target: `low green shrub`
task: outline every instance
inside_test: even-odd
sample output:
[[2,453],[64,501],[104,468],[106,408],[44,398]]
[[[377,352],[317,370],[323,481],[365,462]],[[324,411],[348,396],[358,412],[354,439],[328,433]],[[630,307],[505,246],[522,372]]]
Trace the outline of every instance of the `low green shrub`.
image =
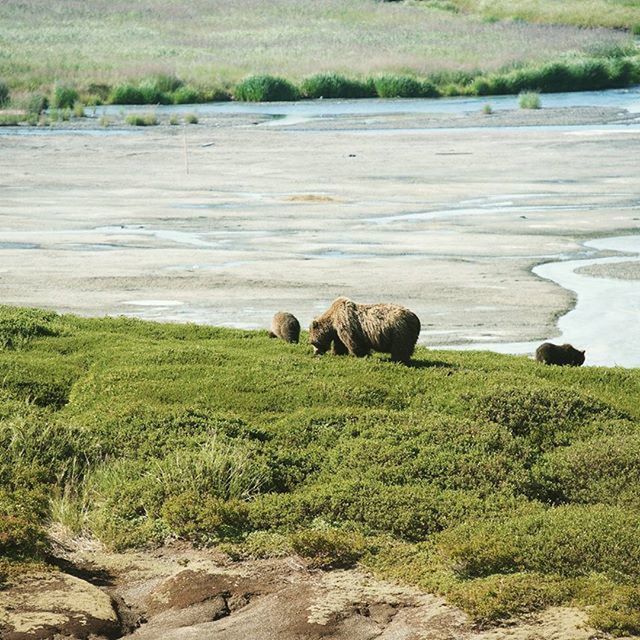
[[[579,594],[581,601],[591,604],[589,608],[589,623],[596,628],[607,632],[615,636],[634,636],[640,633],[640,584],[617,584],[609,580],[602,580],[601,592],[594,594],[592,588],[584,593]],[[589,582],[593,582],[594,576]]]
[[613,435],[590,439],[560,448],[546,454],[533,469],[538,496],[545,501],[580,503],[600,503],[640,507],[640,437],[636,435]]
[[231,538],[237,538],[246,529],[247,521],[247,508],[245,503],[236,499],[226,500],[210,495],[203,496],[193,491],[188,491],[167,499],[161,509],[162,517],[173,534],[199,544],[206,544]]
[[456,574],[466,579],[527,571],[555,574],[567,577],[585,576],[595,572],[627,577],[636,580],[640,578],[640,522],[633,511],[601,505],[554,507],[534,514],[490,522],[472,522],[455,527],[438,535],[438,548]]
[[367,98],[376,96],[376,89],[372,80],[364,81],[349,79],[339,74],[333,73],[324,73],[311,76],[303,80],[301,84],[301,92],[304,97],[316,99],[321,98],[331,99],[339,98],[346,99]]
[[352,567],[367,552],[367,543],[365,538],[357,532],[350,532],[337,529],[325,528],[321,529],[311,529],[292,534],[290,540],[293,550],[307,560],[308,566],[313,569],[331,569]]
[[524,437],[537,447],[547,448],[567,443],[571,436],[581,432],[592,421],[605,419],[626,418],[625,414],[586,394],[571,392],[564,388],[533,389],[511,388],[502,387],[475,399],[472,411],[475,418],[498,424],[506,428],[516,437]]
[[46,547],[46,535],[44,529],[37,523],[25,518],[0,514],[0,556],[14,560],[24,560],[42,557],[44,551]]
[[300,94],[297,88],[290,82],[282,78],[266,75],[255,75],[247,78],[239,83],[234,90],[234,98],[239,101],[260,102],[285,101],[293,101],[298,99]]
[[[0,322],[7,348],[1,349],[0,404],[0,515],[43,527],[51,519],[95,536],[114,549],[155,544],[177,535],[202,545],[222,540],[234,557],[268,557],[290,553],[294,544],[316,566],[347,566],[358,560],[382,575],[446,595],[485,622],[559,602],[589,607],[598,625],[619,632],[635,628],[635,588],[640,585],[638,503],[638,372],[630,369],[540,367],[526,358],[493,354],[417,349],[418,367],[399,367],[378,357],[312,359],[306,345],[284,345],[268,339],[265,331],[241,331],[199,325],[150,323],[128,318],[82,318],[0,307]],[[36,551],[27,548],[19,553],[30,558]]]
[[94,470],[77,490],[78,510],[86,514],[85,529],[97,536],[108,546],[116,550],[159,543],[169,535],[169,530],[160,518],[161,509],[166,497],[165,488],[152,477],[146,464],[139,461],[122,460],[100,466]]
[[79,97],[79,93],[75,88],[65,85],[56,85],[53,90],[50,102],[51,107],[58,109],[72,109]]
[[184,119],[186,124],[198,124],[199,120],[197,115],[193,113],[189,113],[185,114]]
[[293,553],[293,548],[288,536],[276,532],[254,531],[248,534],[242,545],[242,556],[246,558],[251,558],[255,559],[264,558],[285,557]]
[[532,573],[515,573],[507,575],[496,575],[457,583],[447,590],[447,600],[463,609],[476,621],[484,624],[497,622],[519,615],[539,610],[566,602],[572,595],[571,584],[559,577],[534,572]]

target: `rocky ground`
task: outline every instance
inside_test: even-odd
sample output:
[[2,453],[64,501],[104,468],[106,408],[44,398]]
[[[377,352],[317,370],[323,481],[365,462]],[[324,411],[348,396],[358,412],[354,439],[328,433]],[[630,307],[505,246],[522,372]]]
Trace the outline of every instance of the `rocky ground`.
[[69,538],[59,531],[54,533],[54,549],[59,571],[30,576],[0,592],[0,632],[3,640],[52,639],[58,640],[113,639],[127,636],[137,640],[313,640],[323,638],[339,640],[546,640],[593,640],[606,637],[585,625],[586,614],[576,609],[555,607],[493,629],[478,629],[464,613],[437,596],[375,578],[359,569],[324,572],[309,570],[300,557],[235,562],[214,550],[196,550],[181,543],[148,552],[108,553],[93,541]]

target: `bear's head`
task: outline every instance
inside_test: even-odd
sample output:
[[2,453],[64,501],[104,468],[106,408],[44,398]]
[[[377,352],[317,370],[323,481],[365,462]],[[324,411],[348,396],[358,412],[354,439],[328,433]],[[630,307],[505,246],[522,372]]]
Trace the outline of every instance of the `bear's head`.
[[336,338],[336,333],[331,322],[325,322],[314,320],[311,324],[309,330],[309,341],[314,349],[314,355],[321,355],[328,351],[331,345],[331,342]]
[[580,366],[584,363],[585,359],[585,351],[578,350],[574,348],[571,344],[563,344],[560,348],[562,355],[562,364],[566,364],[572,366]]
[[585,350],[580,351],[572,347],[570,355],[571,357],[571,364],[574,366],[580,366],[584,363],[585,359]]

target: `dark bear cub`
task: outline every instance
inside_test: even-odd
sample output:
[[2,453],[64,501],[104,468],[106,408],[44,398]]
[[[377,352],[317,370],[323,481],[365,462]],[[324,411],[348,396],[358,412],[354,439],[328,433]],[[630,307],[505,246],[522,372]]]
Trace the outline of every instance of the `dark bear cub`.
[[290,343],[298,343],[300,332],[300,324],[296,317],[290,313],[286,312],[277,312],[273,317],[271,324],[270,337],[282,339]]
[[327,311],[313,321],[309,331],[309,340],[314,349],[315,354],[320,355],[332,348],[335,355],[350,354],[359,357],[367,356],[372,350],[391,354],[391,360],[409,364],[420,332],[420,322],[417,316],[407,308],[393,304],[359,304],[341,296],[335,300]]
[[535,356],[536,361],[546,364],[575,366],[579,366],[583,364],[585,360],[585,350],[580,351],[576,349],[570,344],[557,345],[547,342],[539,346],[536,351]]

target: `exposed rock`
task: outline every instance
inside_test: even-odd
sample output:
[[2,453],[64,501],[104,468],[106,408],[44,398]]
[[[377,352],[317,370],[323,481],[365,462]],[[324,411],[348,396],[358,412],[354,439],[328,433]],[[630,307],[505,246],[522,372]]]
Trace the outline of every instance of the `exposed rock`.
[[53,572],[24,577],[17,583],[0,592],[0,636],[5,640],[27,640],[51,638],[57,634],[83,640],[90,637],[115,638],[120,636],[120,622],[112,604],[110,596],[88,582],[67,574]]
[[[97,577],[105,593],[81,580],[60,574],[49,574],[32,583],[25,583],[0,594],[0,636],[2,640],[43,639],[61,640],[113,638],[119,629],[130,640],[461,640],[585,640],[608,637],[588,627],[586,613],[577,609],[557,606],[490,629],[478,629],[463,611],[447,603],[444,599],[412,587],[380,580],[358,569],[326,572],[309,570],[297,557],[234,562],[213,550],[198,550],[179,544],[152,551],[112,554],[99,547],[74,548],[69,540],[64,554],[70,570]],[[36,606],[33,594],[43,595]],[[88,606],[95,601],[103,608]],[[11,627],[6,623],[11,615]]]

